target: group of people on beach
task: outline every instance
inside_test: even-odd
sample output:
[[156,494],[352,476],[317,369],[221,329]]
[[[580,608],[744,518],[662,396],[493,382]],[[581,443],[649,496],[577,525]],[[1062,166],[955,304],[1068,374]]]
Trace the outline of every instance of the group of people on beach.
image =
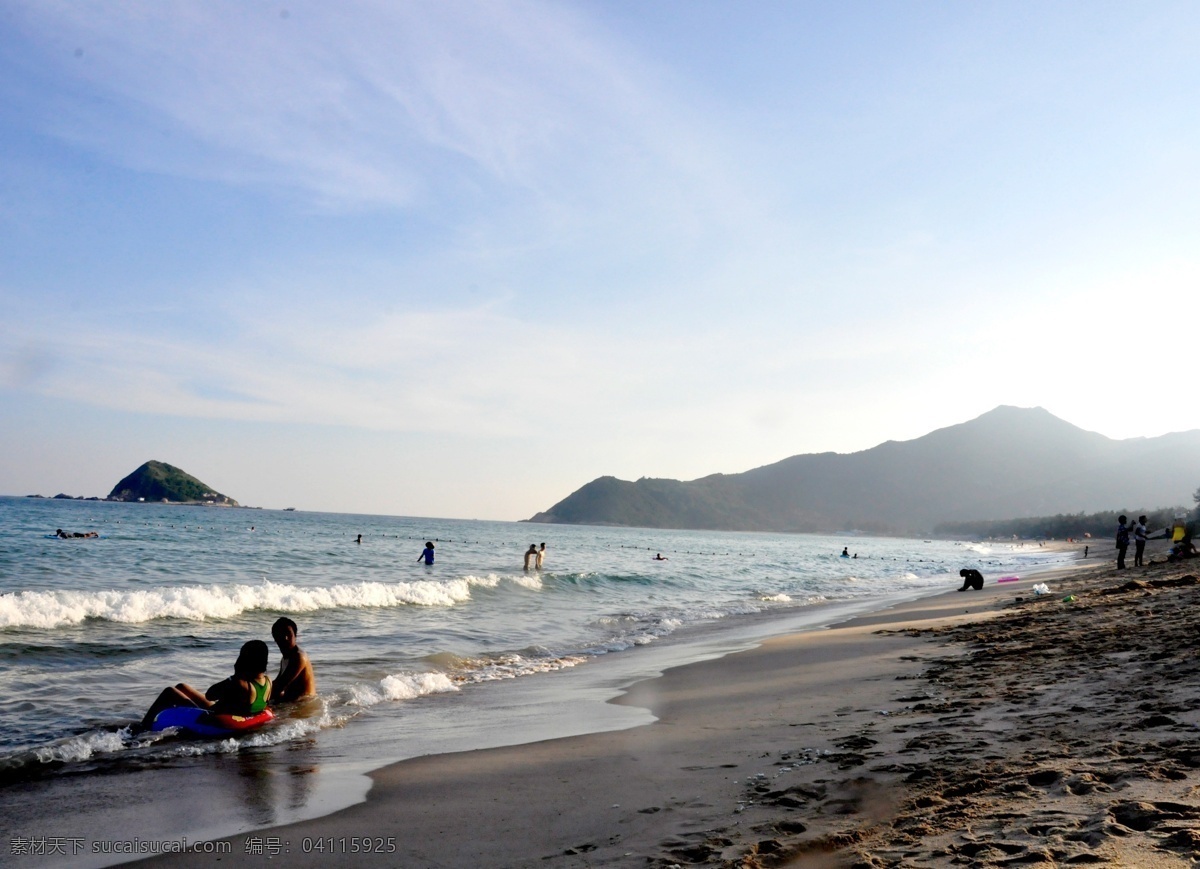
[[[1162,539],[1172,535],[1170,526],[1164,527],[1159,537],[1151,537],[1146,527],[1147,517],[1143,515],[1139,516],[1136,524],[1130,527],[1126,515],[1119,515],[1115,538],[1115,544],[1117,552],[1117,569],[1127,569],[1125,559],[1131,536],[1135,545],[1134,567],[1145,566],[1143,557],[1147,539]],[[1172,562],[1194,557],[1199,554],[1191,538],[1190,525],[1185,529],[1178,523],[1176,529],[1178,538],[1174,542],[1168,554],[1168,561]]]
[[281,617],[272,626],[271,633],[282,657],[278,675],[274,681],[267,676],[269,649],[263,640],[250,640],[242,646],[231,676],[213,685],[204,693],[183,682],[163,690],[147,711],[141,722],[141,730],[150,729],[159,713],[166,709],[178,707],[195,707],[214,714],[252,716],[263,712],[268,706],[294,702],[314,696],[316,692],[315,676],[309,658],[298,646],[298,627],[291,618]]
[[[1118,520],[1118,526],[1115,537],[1115,543],[1117,551],[1117,569],[1126,569],[1125,559],[1130,540],[1131,530],[1127,525],[1128,521],[1126,515],[1119,515]],[[1138,517],[1137,523],[1132,529],[1135,545],[1135,551],[1134,566],[1143,566],[1143,554],[1148,538],[1146,526],[1147,517],[1143,515]]]

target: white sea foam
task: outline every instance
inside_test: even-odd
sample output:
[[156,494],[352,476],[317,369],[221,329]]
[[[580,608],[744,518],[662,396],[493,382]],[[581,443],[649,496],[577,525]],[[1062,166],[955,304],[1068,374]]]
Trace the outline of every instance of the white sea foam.
[[412,673],[386,676],[376,684],[355,684],[348,689],[347,705],[363,707],[368,707],[387,701],[407,700],[430,694],[451,692],[459,690],[449,677],[441,673]]
[[226,739],[216,739],[200,741],[187,741],[170,747],[161,752],[161,756],[174,757],[186,757],[201,756],[211,754],[222,754],[238,752],[240,744],[239,740],[231,737]]
[[778,602],[783,603],[792,601],[792,597],[785,593],[778,593],[769,595],[765,594],[760,597],[760,600],[767,602]]
[[586,656],[572,655],[554,656],[547,653],[544,656],[537,654],[535,649],[531,654],[521,654],[513,653],[490,658],[465,661],[466,669],[456,676],[462,683],[474,683],[503,680],[541,673],[551,672],[573,667],[586,661]]
[[42,763],[61,762],[78,762],[87,760],[97,755],[110,753],[122,750],[126,747],[126,738],[121,734],[127,732],[94,731],[34,749],[33,756]]
[[472,586],[493,587],[500,581],[497,577],[466,577],[442,582],[426,581],[388,583],[360,582],[329,586],[309,587],[265,581],[260,585],[207,585],[167,587],[125,591],[24,591],[0,595],[0,628],[17,627],[49,628],[78,624],[90,618],[126,623],[140,623],[163,617],[202,621],[212,618],[230,618],[247,611],[266,609],[287,612],[308,612],[325,609],[412,606],[452,606],[470,599]]
[[489,574],[484,577],[469,575],[463,578],[469,585],[487,588],[496,588],[500,583],[502,578],[498,575],[494,574]]

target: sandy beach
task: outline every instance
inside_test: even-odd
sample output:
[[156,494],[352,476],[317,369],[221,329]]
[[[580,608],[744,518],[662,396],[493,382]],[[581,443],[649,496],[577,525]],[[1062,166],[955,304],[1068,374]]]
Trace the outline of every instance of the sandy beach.
[[[377,864],[421,867],[756,866],[850,867],[1051,865],[1194,866],[1200,852],[1200,689],[1195,678],[1200,596],[1194,564],[1167,565],[1152,544],[1150,566],[1116,573],[1110,560],[1083,562],[1079,568],[1007,584],[990,579],[982,592],[946,593],[864,616],[826,630],[779,637],[753,650],[679,668],[633,686],[617,702],[649,708],[658,720],[647,726],[499,749],[415,758],[377,771],[367,801],[316,820],[230,837],[226,855],[176,854],[145,862],[170,866]],[[1034,596],[1034,582],[1047,582],[1052,594]]]

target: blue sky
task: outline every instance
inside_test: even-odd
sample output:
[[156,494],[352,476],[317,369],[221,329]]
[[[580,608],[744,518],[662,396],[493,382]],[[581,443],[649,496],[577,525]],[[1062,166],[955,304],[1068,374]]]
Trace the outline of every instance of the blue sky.
[[101,494],[147,458],[172,462],[245,503],[273,507],[497,519],[527,518],[600,474],[686,478],[750,469],[800,452],[852,451],[964,421],[1001,404],[1036,406],[1109,437],[1151,436],[1200,426],[1192,401],[1170,390],[1190,362],[1200,252],[1200,7],[1188,3],[348,2],[4,2],[0,10],[0,493]]

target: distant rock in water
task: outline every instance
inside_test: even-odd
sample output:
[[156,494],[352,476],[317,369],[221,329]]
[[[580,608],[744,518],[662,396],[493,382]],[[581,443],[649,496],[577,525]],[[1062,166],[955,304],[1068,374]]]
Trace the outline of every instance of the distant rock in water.
[[211,487],[180,469],[160,461],[148,461],[116,484],[107,499],[118,501],[145,501],[185,503],[205,503],[223,506],[241,506],[229,496],[217,492]]

